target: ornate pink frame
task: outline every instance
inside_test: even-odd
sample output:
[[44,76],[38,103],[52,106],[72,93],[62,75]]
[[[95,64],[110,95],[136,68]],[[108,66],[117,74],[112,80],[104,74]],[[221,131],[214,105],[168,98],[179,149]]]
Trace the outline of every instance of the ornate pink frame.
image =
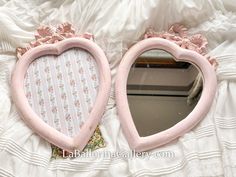
[[[175,139],[189,131],[201,121],[206,115],[211,107],[214,97],[216,90],[217,81],[215,73],[214,68],[206,58],[194,51],[189,50],[181,48],[175,43],[165,39],[155,37],[145,39],[139,42],[130,48],[125,55],[122,60],[119,67],[116,80],[116,100],[118,112],[122,128],[125,135],[131,148],[137,152],[149,150],[165,144]],[[127,92],[126,88],[129,71],[132,65],[139,55],[146,51],[153,49],[159,49],[167,51],[175,57],[176,61],[183,61],[191,63],[197,67],[202,74],[204,83],[201,97],[199,101],[193,111],[184,119],[172,127],[156,134],[145,137],[140,137],[134,123],[131,115],[127,98]]]
[[[11,85],[12,98],[16,106],[21,117],[28,125],[34,131],[39,135],[51,143],[65,150],[70,151],[79,150],[83,150],[93,133],[97,126],[104,112],[109,96],[111,84],[111,78],[109,65],[106,57],[104,53],[100,47],[90,40],[81,37],[65,39],[54,44],[50,44],[38,45],[34,48],[32,48],[22,55],[16,64],[14,71],[13,70]],[[24,81],[24,77],[28,68],[32,61],[44,55],[59,55],[66,50],[75,47],[85,49],[93,55],[96,61],[99,71],[99,79],[100,77],[99,89],[97,97],[95,101],[94,106],[87,120],[84,124],[81,129],[76,136],[72,138],[65,135],[61,133],[55,129],[44,122],[31,108],[25,95],[23,85]]]

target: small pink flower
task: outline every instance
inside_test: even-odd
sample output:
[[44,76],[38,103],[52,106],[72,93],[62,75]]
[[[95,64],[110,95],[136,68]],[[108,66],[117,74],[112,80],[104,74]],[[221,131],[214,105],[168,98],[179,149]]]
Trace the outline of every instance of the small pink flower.
[[39,73],[38,69],[37,71],[36,71],[33,73],[37,76]]
[[75,80],[71,80],[70,83],[71,86],[75,86]]
[[182,37],[183,37],[187,36],[188,32],[186,27],[184,25],[177,23],[173,24],[169,29],[168,32],[175,34],[177,34]]
[[36,80],[36,85],[40,86],[39,85],[41,84],[41,80],[39,79]]
[[50,36],[52,36],[54,32],[53,33],[53,29],[48,26],[42,26],[38,28],[36,32],[35,37],[36,39],[40,39]]
[[74,104],[76,107],[80,107],[80,101],[78,100],[77,99],[74,103]]
[[47,73],[49,73],[49,67],[47,67],[43,70]]
[[38,95],[41,95],[42,94],[42,90],[38,90],[37,94],[38,92]]
[[57,77],[60,81],[62,78],[62,73],[58,73],[57,76]]
[[51,111],[54,113],[57,113],[57,107],[53,107]]
[[88,88],[86,86],[83,90],[85,94],[88,94]]
[[59,119],[54,119],[54,122],[57,126],[59,123]]
[[57,33],[66,38],[69,38],[77,35],[75,35],[75,30],[70,23],[66,22],[67,23],[64,23],[58,26],[56,30],[56,34]]
[[86,101],[88,104],[91,104],[91,99],[89,98],[87,98]]
[[80,111],[78,114],[77,112],[77,117],[80,118],[81,118],[82,114]]
[[87,39],[91,40],[95,39],[94,38],[93,34],[86,32],[88,33],[85,33],[81,35],[80,36]]
[[64,92],[62,95],[61,93],[61,97],[64,101],[66,98],[66,94]]
[[95,81],[97,80],[96,74],[93,74],[92,76],[92,80]]
[[51,94],[53,91],[53,87],[51,85],[48,89],[48,90]]
[[71,64],[68,60],[66,63],[67,68],[68,67],[72,66],[71,65]]
[[32,95],[31,96],[31,92],[27,92],[26,95],[27,98],[30,99]]
[[42,98],[39,102],[39,105],[43,106],[44,104],[44,100]]
[[55,97],[53,97],[49,99],[51,100],[49,101],[54,102],[55,101]]
[[18,59],[19,58],[27,51],[26,48],[19,47],[16,49],[17,55]]
[[29,88],[29,83],[26,83],[25,86],[27,88]]

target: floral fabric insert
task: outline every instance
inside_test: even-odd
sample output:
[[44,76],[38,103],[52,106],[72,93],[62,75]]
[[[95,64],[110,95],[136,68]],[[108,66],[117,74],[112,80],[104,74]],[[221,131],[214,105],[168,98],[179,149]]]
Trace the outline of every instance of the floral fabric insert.
[[[98,72],[94,58],[87,52],[81,49],[71,49],[58,56],[50,55],[41,57],[32,63],[27,71],[25,79],[25,91],[30,105],[45,122],[59,131],[69,136],[73,136],[78,132],[88,116],[93,107],[97,95],[99,82],[99,77]],[[85,149],[93,150],[105,146],[104,140],[98,127]],[[59,148],[52,146],[53,154],[54,158],[60,156]],[[54,153],[58,152],[58,154]]]

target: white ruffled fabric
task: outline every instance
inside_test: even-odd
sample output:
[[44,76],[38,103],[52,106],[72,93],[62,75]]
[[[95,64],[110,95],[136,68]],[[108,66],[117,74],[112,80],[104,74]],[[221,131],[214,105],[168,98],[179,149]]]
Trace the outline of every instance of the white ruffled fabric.
[[[144,176],[195,177],[231,177],[236,176],[236,108],[236,98],[235,94],[236,86],[236,23],[235,4],[233,0],[222,1],[218,0],[212,1],[201,0],[197,1],[191,0],[176,1],[178,0],[153,0],[145,1],[141,0],[133,1],[124,0],[120,1],[91,0],[75,1],[68,0],[62,1],[38,1],[0,0],[0,17],[0,176],[7,177],[25,177],[29,176],[36,177],[72,177],[99,176],[103,177],[120,176],[132,176],[139,177]],[[185,24],[192,33],[200,32],[208,38],[210,55],[216,58],[219,64],[217,71],[218,83],[217,93],[211,109],[208,114],[195,129],[169,144],[152,151],[154,152],[167,151],[174,152],[175,158],[164,158],[144,159],[138,158],[130,159],[118,157],[110,158],[84,158],[80,157],[73,159],[51,160],[51,148],[49,144],[30,130],[19,117],[12,102],[9,87],[11,71],[16,61],[15,52],[16,47],[21,46],[32,40],[35,29],[42,24],[50,24],[54,25],[65,21],[69,21],[78,28],[80,33],[87,32],[93,33],[97,44],[101,46],[106,53],[110,64],[113,84],[119,63],[126,50],[133,44],[138,41],[148,27],[152,26],[157,30],[166,30],[172,23],[179,22]],[[114,96],[114,84],[111,96],[100,127],[103,135],[107,143],[107,147],[97,151],[113,151],[130,150],[127,142],[123,135],[117,114]]]

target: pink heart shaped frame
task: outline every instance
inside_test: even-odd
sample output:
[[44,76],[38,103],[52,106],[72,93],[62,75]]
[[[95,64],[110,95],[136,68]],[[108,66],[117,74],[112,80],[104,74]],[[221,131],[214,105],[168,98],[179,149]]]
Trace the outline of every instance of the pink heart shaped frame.
[[[123,131],[130,146],[134,150],[138,152],[149,150],[165,144],[181,136],[192,129],[195,126],[205,117],[209,110],[213,101],[214,97],[216,91],[217,81],[214,69],[207,60],[206,58],[196,52],[184,49],[180,47],[174,43],[162,38],[149,38],[141,41],[136,44],[129,49],[123,58],[120,64],[116,80],[116,98],[118,113]],[[203,80],[203,88],[201,97],[197,104],[190,114],[184,119],[176,124],[172,127],[156,134],[145,137],[140,137],[136,128],[130,111],[128,102],[127,97],[127,92],[126,88],[129,71],[132,65],[139,55],[146,51],[152,49],[160,49],[168,52],[173,55],[176,61],[183,61],[188,62],[196,66],[202,74]]]
[[[111,76],[108,61],[104,53],[100,47],[90,40],[83,38],[77,37],[79,38],[69,38],[54,44],[46,44],[33,48],[25,53],[18,61],[13,72],[11,82],[11,88],[12,98],[16,106],[21,117],[32,130],[45,139],[51,143],[63,149],[71,152],[75,150],[83,150],[95,130],[101,119],[108,101],[110,92],[111,82]],[[99,87],[98,94],[95,101],[94,106],[88,118],[80,130],[77,135],[72,138],[65,135],[55,129],[44,122],[32,109],[29,104],[24,91],[23,85],[26,72],[31,62],[40,57],[46,55],[59,55],[67,50],[75,47],[84,49],[91,53],[95,59],[98,67],[99,73]]]

